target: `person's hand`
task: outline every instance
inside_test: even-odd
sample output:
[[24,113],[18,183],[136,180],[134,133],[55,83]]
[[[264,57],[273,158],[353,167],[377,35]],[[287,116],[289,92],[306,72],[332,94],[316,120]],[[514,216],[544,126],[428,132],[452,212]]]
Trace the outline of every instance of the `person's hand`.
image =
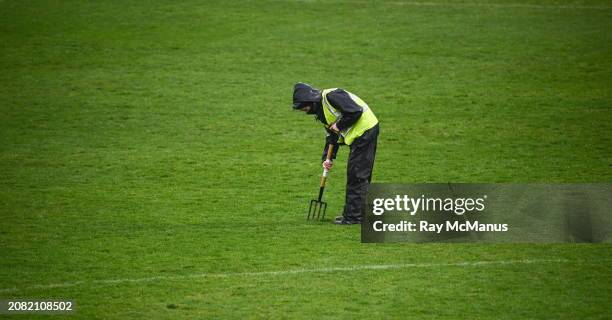
[[332,170],[331,169],[333,165],[333,161],[331,160],[325,160],[322,164],[323,167],[328,170]]
[[334,123],[328,128],[332,131],[336,133],[340,132],[339,131],[339,130],[336,123]]

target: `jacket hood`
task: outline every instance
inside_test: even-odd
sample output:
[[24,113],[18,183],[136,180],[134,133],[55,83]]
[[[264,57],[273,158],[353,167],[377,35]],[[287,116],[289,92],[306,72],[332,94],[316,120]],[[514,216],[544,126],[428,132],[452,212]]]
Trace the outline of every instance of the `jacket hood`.
[[293,109],[299,109],[303,103],[307,102],[311,102],[315,104],[315,105],[321,101],[321,91],[305,83],[298,83],[294,85],[293,98]]

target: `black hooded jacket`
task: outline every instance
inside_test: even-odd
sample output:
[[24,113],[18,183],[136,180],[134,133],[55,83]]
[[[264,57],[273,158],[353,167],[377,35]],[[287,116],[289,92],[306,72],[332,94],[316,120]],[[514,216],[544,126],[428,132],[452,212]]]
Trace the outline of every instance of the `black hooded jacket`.
[[[321,91],[304,83],[299,83],[294,86],[293,101],[293,109],[299,109],[305,103],[312,103],[314,110],[308,113],[317,115],[315,119],[323,123],[327,132],[326,142],[323,153],[322,159],[326,158],[328,144],[335,144],[332,159],[335,159],[338,148],[338,135],[327,128],[330,124],[325,119],[322,103],[322,96]],[[342,114],[336,124],[339,130],[343,130],[352,126],[360,117],[364,109],[350,98],[349,94],[344,89],[337,89],[327,93],[327,101]]]

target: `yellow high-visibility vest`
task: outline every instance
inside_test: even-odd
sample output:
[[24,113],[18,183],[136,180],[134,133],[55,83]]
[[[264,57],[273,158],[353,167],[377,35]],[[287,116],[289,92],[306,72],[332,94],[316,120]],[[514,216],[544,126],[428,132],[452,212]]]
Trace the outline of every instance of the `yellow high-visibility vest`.
[[[360,117],[352,126],[341,131],[340,132],[339,142],[349,145],[357,138],[361,136],[364,132],[378,124],[378,120],[372,111],[366,103],[356,95],[346,91],[352,100],[358,105],[364,109]],[[326,89],[322,90],[322,103],[326,122],[330,125],[339,120],[341,116],[341,112],[332,106],[327,99],[327,94],[337,89],[336,87],[331,89]]]

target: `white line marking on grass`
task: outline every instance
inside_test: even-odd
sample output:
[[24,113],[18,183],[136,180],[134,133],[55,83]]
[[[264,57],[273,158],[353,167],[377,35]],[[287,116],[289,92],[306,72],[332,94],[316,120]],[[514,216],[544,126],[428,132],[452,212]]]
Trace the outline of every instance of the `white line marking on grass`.
[[386,4],[408,6],[451,7],[473,7],[506,8],[546,9],[547,10],[566,9],[573,10],[573,9],[596,10],[612,10],[612,6],[566,5],[561,4],[559,5],[532,4],[526,3],[485,3],[471,2],[467,3],[438,2],[403,1],[380,2],[374,1],[350,0],[332,0],[328,1],[320,0],[289,0],[292,2],[323,3],[343,3],[366,4],[377,4],[375,5]]
[[611,260],[577,260],[555,259],[525,259],[523,260],[473,261],[445,263],[417,263],[395,264],[369,265],[361,265],[342,267],[328,267],[308,269],[279,270],[275,271],[240,272],[220,273],[206,273],[179,275],[163,275],[139,278],[125,278],[79,281],[30,286],[19,288],[6,288],[0,289],[0,292],[16,292],[28,290],[62,288],[73,287],[81,285],[110,285],[128,283],[136,283],[151,282],[167,280],[185,280],[199,278],[215,278],[248,277],[277,276],[310,273],[325,273],[345,271],[376,270],[385,270],[411,268],[461,267],[473,267],[493,265],[518,265],[522,264],[565,263],[586,263],[588,264],[608,262]]

